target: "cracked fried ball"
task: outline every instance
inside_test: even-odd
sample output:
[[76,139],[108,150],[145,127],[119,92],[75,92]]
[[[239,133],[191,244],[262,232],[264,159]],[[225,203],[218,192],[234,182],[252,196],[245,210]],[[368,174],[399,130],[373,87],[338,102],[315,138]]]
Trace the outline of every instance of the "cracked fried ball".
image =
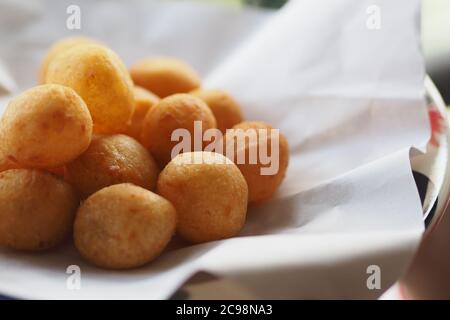
[[102,189],[91,196],[82,204],[77,213],[74,226],[74,238],[76,247],[84,258],[97,266],[115,269],[121,269],[137,267],[149,262],[159,256],[170,240],[175,230],[176,218],[176,211],[172,204],[161,196],[140,187],[129,184],[119,184]]
[[227,93],[225,91],[213,89],[198,89],[191,92],[191,94],[200,98],[209,106],[213,113],[216,119],[217,123],[217,127],[224,135],[227,129],[231,129],[235,125],[243,121],[241,109],[237,102]]
[[6,247],[20,250],[35,251],[48,249],[61,243],[71,232],[76,210],[79,204],[79,200],[75,191],[70,185],[47,172],[30,169],[12,169],[0,173],[0,245]]
[[[228,149],[234,148],[232,160],[236,163],[246,180],[248,185],[249,195],[249,203],[256,204],[269,200],[273,195],[283,180],[288,166],[289,158],[289,148],[287,140],[283,134],[279,133],[278,138],[278,149],[272,150],[272,142],[271,132],[272,126],[266,123],[257,121],[246,121],[234,126],[225,136],[225,140],[224,153]],[[264,163],[258,155],[261,147],[260,134],[259,130],[263,130],[266,134],[265,140],[268,159],[268,163]],[[247,139],[240,146],[237,140],[237,130],[241,130],[246,135],[252,133],[256,139],[254,143],[250,143]],[[250,162],[250,152],[256,152],[256,157],[254,163]],[[239,153],[242,154],[244,161],[239,161]],[[263,173],[264,167],[267,171]],[[273,144],[274,149],[277,144]]]
[[[25,169],[27,168],[23,166],[9,158],[4,154],[0,146],[0,172],[1,172],[12,169]],[[63,166],[59,166],[61,167],[48,168],[42,169],[45,171],[62,178],[64,177],[64,173],[65,167]]]
[[155,161],[151,155],[141,144],[131,137],[121,134],[106,136],[95,136],[89,148],[78,158],[66,166],[65,174],[66,180],[72,184],[84,197],[86,197],[103,188],[110,185],[128,182],[145,188],[151,190],[155,187],[159,171]]
[[190,133],[191,139],[191,146],[193,151],[194,145],[194,129],[195,121],[201,121],[202,133],[206,130],[212,128],[216,128],[216,121],[210,109],[201,99],[188,94],[176,94],[163,99],[158,103],[148,112],[144,121],[141,138],[142,143],[148,148],[159,164],[162,167],[170,161],[173,148],[180,142],[171,140],[171,136],[175,129],[186,129]]
[[40,66],[38,78],[40,83],[44,83],[48,67],[51,61],[57,56],[63,52],[72,48],[79,45],[98,43],[96,41],[87,37],[79,36],[75,37],[71,37],[65,38],[54,43],[50,48],[42,61]]
[[11,169],[18,169],[22,167],[22,166],[10,158],[9,159],[7,154],[4,150],[4,148],[2,144],[3,139],[0,135],[0,172],[2,172]]
[[147,58],[140,61],[131,66],[130,71],[131,76],[135,84],[145,88],[162,98],[163,98],[176,93],[187,93],[199,87],[200,85],[200,79],[196,72],[188,65],[181,61],[173,58],[165,57],[157,57],[153,58]]
[[221,154],[209,152],[191,152],[179,154],[164,168],[159,177],[157,187],[158,193],[171,202],[176,208],[178,221],[177,226],[177,233],[186,240],[195,243],[217,240],[235,236],[242,228],[245,222],[247,209],[248,190],[246,181],[236,165]]
[[86,44],[88,45],[76,46],[59,54],[50,62],[46,75],[45,82],[61,84],[72,88],[82,97],[89,109],[94,123],[94,132],[108,134],[124,132],[133,113],[134,107],[133,83],[126,68],[118,56],[111,50],[103,46],[96,44]]
[[131,119],[128,127],[125,133],[139,141],[140,141],[141,137],[141,133],[144,120],[146,115],[150,109],[152,107],[160,101],[159,97],[147,90],[141,87],[135,86],[133,90],[134,91],[135,105],[135,110]]
[[74,159],[87,149],[91,140],[92,132],[92,121],[89,111],[84,102],[74,90],[68,87],[52,84],[37,86],[25,91],[10,102],[7,107],[0,123],[0,135],[2,139],[2,147],[6,156],[10,161],[24,166],[36,168],[51,168],[60,166]]

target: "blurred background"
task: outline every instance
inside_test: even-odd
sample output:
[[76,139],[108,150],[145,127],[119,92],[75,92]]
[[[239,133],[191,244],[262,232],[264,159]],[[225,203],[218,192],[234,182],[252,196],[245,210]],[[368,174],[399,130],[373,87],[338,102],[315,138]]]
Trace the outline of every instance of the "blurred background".
[[[422,0],[422,13],[421,22],[423,50],[426,62],[426,66],[427,72],[433,80],[441,93],[447,105],[450,105],[450,0]],[[248,5],[276,9],[281,7],[289,0],[213,0],[211,1],[221,2],[228,5]],[[210,2],[211,0],[202,0]]]
[[423,51],[425,56],[427,72],[433,80],[441,93],[447,105],[450,105],[450,1],[446,0],[423,0],[422,13],[422,35]]

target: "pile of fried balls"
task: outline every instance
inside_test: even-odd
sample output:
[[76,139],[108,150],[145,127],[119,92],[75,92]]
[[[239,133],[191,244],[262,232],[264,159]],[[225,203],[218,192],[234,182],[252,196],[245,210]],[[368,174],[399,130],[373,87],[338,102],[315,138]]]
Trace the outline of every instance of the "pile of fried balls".
[[[240,106],[227,92],[202,88],[199,77],[191,67],[174,58],[162,57],[146,58],[127,68],[115,52],[96,40],[83,37],[61,39],[50,48],[40,67],[38,85],[25,91],[10,101],[0,121],[0,247],[25,251],[40,251],[52,248],[73,238],[75,246],[84,259],[99,267],[115,269],[133,268],[148,263],[160,255],[174,236],[188,243],[200,243],[228,238],[237,235],[244,226],[248,205],[260,205],[270,199],[283,180],[288,165],[289,153],[286,138],[280,134],[279,171],[273,175],[260,175],[260,169],[263,164],[235,164],[235,160],[213,152],[199,151],[181,153],[171,159],[171,151],[176,143],[170,139],[174,129],[183,128],[193,132],[195,121],[201,121],[203,130],[216,128],[225,133],[227,129],[272,129],[271,125],[257,121],[244,121]],[[192,164],[186,159],[200,156],[204,161]]]

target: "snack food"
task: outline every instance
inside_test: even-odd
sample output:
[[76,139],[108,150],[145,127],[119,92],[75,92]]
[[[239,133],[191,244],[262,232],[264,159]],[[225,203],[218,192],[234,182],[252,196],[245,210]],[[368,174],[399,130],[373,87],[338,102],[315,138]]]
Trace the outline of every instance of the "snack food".
[[130,67],[130,73],[133,80],[136,85],[144,87],[160,97],[163,98],[176,93],[187,93],[199,87],[200,85],[200,80],[198,75],[190,66],[179,60],[167,57],[156,57],[154,58],[147,58],[139,61]]
[[92,131],[92,121],[89,111],[84,102],[73,89],[59,85],[49,84],[34,87],[22,93],[9,103],[0,122],[0,135],[2,139],[2,148],[5,155],[10,162],[35,168],[53,168],[64,164],[74,159],[86,149],[91,141]]
[[[288,143],[284,135],[280,133],[278,137],[279,142],[279,146],[278,150],[272,150],[272,140],[270,130],[274,128],[266,123],[258,121],[246,121],[234,126],[225,136],[225,143],[224,152],[229,147],[225,146],[230,143],[235,149],[233,160],[239,168],[248,184],[249,196],[249,203],[257,204],[270,199],[281,183],[285,176],[289,160],[289,148]],[[266,131],[266,150],[273,161],[278,161],[276,173],[272,174],[262,174],[262,168],[268,168],[272,164],[263,164],[259,156],[256,163],[250,163],[249,159],[250,147],[249,140],[245,140],[243,144],[243,148],[240,148],[234,130],[241,130],[244,132],[253,132],[256,138],[254,151],[259,152],[261,147],[260,138],[260,130]],[[242,152],[246,159],[244,163],[239,163],[238,158],[239,152]]]
[[243,118],[240,106],[238,104],[229,94],[222,90],[210,89],[198,89],[191,92],[191,94],[200,98],[209,106],[213,113],[216,119],[217,123],[217,128],[225,135],[226,130],[231,128],[235,125],[243,121]]
[[[175,129],[188,129],[192,139],[194,138],[194,129],[195,121],[199,121],[201,125],[201,134],[208,129],[216,127],[216,121],[210,109],[201,99],[188,94],[174,94],[174,95],[164,98],[147,113],[143,126],[141,140],[145,147],[147,147],[160,165],[162,167],[170,161],[172,149],[180,142],[170,140]],[[192,149],[194,145],[193,140],[191,140]]]
[[[112,269],[127,269],[141,266],[155,259],[171,243],[169,250],[182,246],[184,242],[199,243],[229,238],[238,235],[245,224],[248,204],[269,200],[284,178],[289,158],[288,146],[284,135],[277,139],[270,135],[271,126],[262,122],[244,122],[240,106],[229,94],[222,90],[200,88],[200,78],[191,67],[176,59],[164,57],[144,59],[135,64],[128,70],[115,53],[95,40],[83,37],[72,37],[56,42],[49,50],[40,67],[39,80],[45,83],[22,93],[9,104],[0,123],[0,246],[19,250],[36,251],[52,248],[60,243],[72,232],[76,248],[86,260],[100,267]],[[273,160],[273,141],[279,142],[279,157],[274,174],[262,174],[273,166],[266,161],[254,163],[249,155],[256,145],[256,157]],[[237,143],[235,133],[253,131],[256,140],[244,138]],[[261,146],[267,147],[269,154],[260,153]],[[178,243],[170,242],[176,230]],[[228,154],[230,144],[234,153]]]
[[94,40],[86,37],[80,36],[65,38],[61,40],[54,43],[50,48],[42,61],[40,66],[38,78],[40,83],[44,83],[48,67],[48,66],[53,59],[60,54],[65,51],[76,46],[85,44],[98,43]]
[[46,75],[45,82],[61,84],[72,88],[82,97],[89,109],[94,123],[94,132],[99,133],[116,133],[123,132],[126,128],[134,110],[133,84],[126,68],[118,56],[111,50],[103,46],[96,44],[87,44],[80,46],[76,46],[59,54],[50,62]]
[[222,155],[210,152],[190,152],[179,154],[164,168],[159,177],[157,187],[158,193],[171,202],[176,207],[178,220],[177,233],[186,240],[195,243],[217,240],[235,236],[241,229],[245,223],[247,208],[248,190],[246,181],[236,165]]
[[13,249],[35,251],[47,249],[55,246],[62,242],[70,233],[79,200],[74,190],[70,185],[48,173],[39,170],[21,169],[12,169],[0,173],[0,245]]
[[176,216],[175,209],[169,201],[145,189],[129,184],[119,184],[102,189],[91,196],[82,204],[77,213],[74,226],[74,238],[76,247],[84,258],[98,266],[107,268],[120,269],[137,267],[151,261],[159,255],[169,242],[175,230]]
[[131,137],[121,134],[107,136],[103,135],[94,137],[90,146],[81,156],[66,166],[65,175],[67,180],[85,197],[107,186],[127,182],[132,183],[145,188],[151,190],[155,187],[159,171],[158,167],[150,154],[141,144]]
[[134,86],[133,90],[134,94],[135,104],[135,108],[134,112],[127,129],[125,133],[139,141],[141,138],[141,133],[144,120],[146,115],[150,109],[152,107],[159,102],[160,99],[156,95],[149,91],[141,87]]

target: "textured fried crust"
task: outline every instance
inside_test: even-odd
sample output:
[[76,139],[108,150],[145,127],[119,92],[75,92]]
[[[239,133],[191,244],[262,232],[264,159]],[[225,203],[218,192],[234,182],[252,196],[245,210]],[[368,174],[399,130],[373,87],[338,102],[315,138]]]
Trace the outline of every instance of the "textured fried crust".
[[45,83],[45,79],[48,67],[51,61],[57,56],[63,52],[72,48],[79,45],[98,43],[94,40],[86,37],[78,36],[80,37],[73,37],[65,38],[61,40],[54,43],[50,48],[42,61],[40,66],[38,78],[39,78],[39,83]]
[[107,136],[95,136],[89,148],[78,158],[74,161],[68,164],[65,171],[66,179],[85,197],[107,186],[127,182],[132,183],[150,190],[154,189],[158,176],[159,170],[153,158],[147,150],[133,138],[122,134]]
[[[289,161],[289,148],[287,140],[284,135],[280,133],[279,138],[279,169],[277,173],[273,175],[261,175],[261,168],[271,166],[262,164],[259,161],[255,164],[250,164],[248,160],[243,164],[237,164],[244,177],[247,182],[249,191],[249,203],[254,204],[258,204],[269,200],[282,182],[285,176]],[[269,130],[273,129],[273,127],[267,123],[256,121],[246,121],[234,126],[232,129],[240,129],[244,131],[251,130],[256,130],[256,134],[258,138],[258,152],[260,147],[258,129],[267,130],[267,150],[271,151],[271,139]],[[246,140],[244,149],[239,152],[245,152],[245,158],[249,160],[249,142]],[[228,133],[225,137],[225,145],[233,142]],[[233,160],[236,163],[237,152],[235,152]],[[235,141],[235,151],[237,146]],[[227,146],[224,146],[224,150],[226,150]]]
[[202,121],[202,133],[206,130],[212,128],[216,128],[216,121],[209,107],[200,99],[188,94],[176,94],[171,96],[164,98],[149,111],[144,121],[141,140],[144,146],[148,148],[159,164],[162,167],[170,161],[173,147],[179,143],[178,141],[171,141],[171,136],[174,130],[182,128],[187,129],[190,133],[192,139],[191,146],[193,146],[194,130],[194,121]]
[[133,89],[134,93],[135,103],[135,108],[134,112],[127,129],[125,133],[139,141],[140,141],[141,137],[141,133],[144,120],[146,115],[150,109],[152,107],[160,101],[159,97],[147,90],[141,87],[135,86]]
[[59,244],[71,233],[73,221],[79,200],[74,190],[70,185],[48,173],[39,170],[21,169],[12,169],[0,173],[0,245],[19,250],[35,251],[48,249]]
[[83,99],[86,103],[91,113],[94,124],[94,132],[99,133],[115,133],[124,132],[133,113],[134,109],[134,105],[133,84],[129,74],[121,60],[112,50],[97,44],[88,44],[90,45],[76,46],[67,50],[58,55],[50,62],[46,76],[46,83],[57,83],[73,88]]
[[[244,225],[246,217],[248,192],[247,185],[244,178],[238,168],[230,160],[219,154],[208,152],[181,153],[171,161],[160,174],[157,186],[158,193],[167,199],[175,206],[178,216],[177,233],[186,240],[195,243],[217,240],[231,237],[236,235]],[[203,163],[186,163],[193,157],[203,157]]]
[[147,58],[140,61],[131,66],[130,71],[131,76],[135,84],[144,87],[162,98],[163,98],[176,93],[186,93],[192,91],[200,86],[200,79],[196,72],[189,66],[183,62],[173,58],[163,57],[158,57],[154,58]]
[[243,121],[243,118],[240,106],[238,104],[229,94],[221,90],[207,89],[198,89],[191,92],[191,94],[200,98],[209,106],[213,113],[216,119],[217,123],[217,127],[221,132],[225,134],[226,129],[231,129],[235,125]]
[[145,189],[129,184],[120,184],[105,188],[97,192],[87,199],[78,210],[74,226],[74,236],[75,244],[81,254],[85,259],[98,266],[108,268],[119,269],[132,268],[145,264],[158,256],[166,246],[174,233],[176,221],[176,211],[172,204],[163,198]]
[[11,162],[35,168],[50,168],[62,165],[72,160],[85,151],[91,141],[92,131],[92,119],[85,103],[73,89],[59,85],[52,84],[37,86],[25,91],[9,103],[1,120],[0,134],[5,155]]

